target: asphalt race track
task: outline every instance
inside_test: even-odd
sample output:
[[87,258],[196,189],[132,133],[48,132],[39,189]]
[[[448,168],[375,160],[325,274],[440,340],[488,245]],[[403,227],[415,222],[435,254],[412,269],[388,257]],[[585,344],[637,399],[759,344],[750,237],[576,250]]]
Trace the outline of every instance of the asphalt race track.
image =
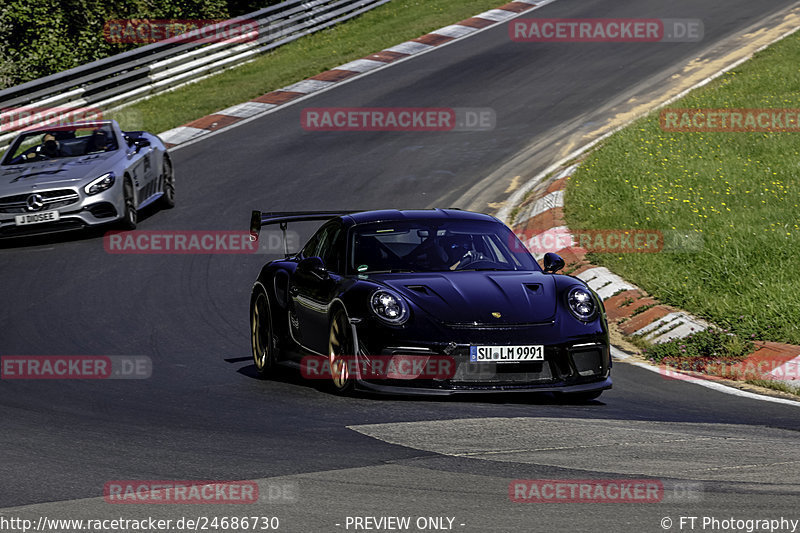
[[[679,516],[755,519],[800,519],[800,461],[797,457],[798,407],[735,397],[615,361],[614,389],[588,405],[561,405],[549,397],[465,397],[441,400],[333,396],[287,372],[277,381],[257,380],[249,354],[248,307],[251,284],[268,255],[113,255],[105,252],[101,234],[33,239],[0,248],[0,355],[146,355],[154,361],[151,379],[82,381],[34,380],[0,382],[0,515],[63,518],[222,515],[278,515],[281,531],[345,531],[346,516],[451,516],[456,531],[661,531],[664,516],[679,530]],[[660,2],[653,0],[559,0],[529,16],[589,18],[640,17],[702,18],[706,37],[699,43],[534,44],[510,42],[505,24],[174,151],[178,206],[145,216],[138,229],[245,230],[252,210],[468,207],[491,211],[487,203],[501,201],[507,182],[483,187],[476,197],[467,191],[532,142],[547,143],[563,127],[588,128],[596,111],[638,87],[656,86],[700,52],[771,13],[791,5],[793,1],[695,0]],[[299,125],[303,107],[492,107],[498,116],[495,131],[426,133],[306,132]],[[130,479],[175,480],[257,480],[265,495],[271,486],[290,484],[294,498],[248,506],[113,506],[101,499],[106,481]],[[664,483],[663,503],[511,503],[508,491],[512,479],[656,479]],[[531,175],[556,161],[557,150],[545,150]]]

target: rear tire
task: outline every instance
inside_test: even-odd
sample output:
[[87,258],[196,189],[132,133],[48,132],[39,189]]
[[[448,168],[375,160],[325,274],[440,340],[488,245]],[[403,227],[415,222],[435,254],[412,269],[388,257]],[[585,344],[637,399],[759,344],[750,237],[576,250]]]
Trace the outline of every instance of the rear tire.
[[275,351],[271,318],[271,312],[268,298],[263,289],[257,288],[251,299],[250,319],[251,325],[251,346],[254,362],[258,375],[263,378],[271,376],[275,365]]

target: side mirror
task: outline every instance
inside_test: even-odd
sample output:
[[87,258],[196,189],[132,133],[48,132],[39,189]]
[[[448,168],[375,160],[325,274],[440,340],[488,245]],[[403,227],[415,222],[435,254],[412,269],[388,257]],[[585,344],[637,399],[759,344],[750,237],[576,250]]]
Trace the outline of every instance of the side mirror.
[[321,258],[319,257],[309,257],[303,259],[298,263],[297,270],[302,273],[310,273],[324,280],[328,275],[328,273]]
[[138,153],[142,148],[146,147],[151,146],[151,142],[148,140],[143,138],[139,138],[134,140],[134,144],[136,148],[136,152]]
[[543,269],[545,273],[554,273],[564,268],[565,262],[557,253],[549,252],[544,255],[543,262]]

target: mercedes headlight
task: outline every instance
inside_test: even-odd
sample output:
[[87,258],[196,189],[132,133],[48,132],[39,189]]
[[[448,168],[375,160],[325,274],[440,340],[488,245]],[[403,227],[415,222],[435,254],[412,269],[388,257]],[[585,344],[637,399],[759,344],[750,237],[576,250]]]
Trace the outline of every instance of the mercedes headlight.
[[588,321],[593,318],[597,310],[594,298],[590,292],[585,287],[574,287],[568,291],[567,299],[568,307],[575,317],[582,321]]
[[92,181],[92,182],[85,186],[84,191],[89,195],[93,195],[104,191],[110,188],[115,183],[115,176],[113,172],[109,172]]
[[370,300],[372,310],[379,318],[392,325],[400,325],[406,322],[409,316],[409,310],[408,305],[402,297],[392,291],[381,289],[373,293]]

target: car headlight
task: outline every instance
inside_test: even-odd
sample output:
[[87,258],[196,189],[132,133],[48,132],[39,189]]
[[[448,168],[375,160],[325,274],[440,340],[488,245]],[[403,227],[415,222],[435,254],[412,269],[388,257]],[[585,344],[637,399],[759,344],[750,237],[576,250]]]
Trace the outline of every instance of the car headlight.
[[568,292],[567,299],[568,307],[575,317],[582,321],[588,321],[593,318],[597,310],[597,306],[591,293],[583,287],[574,287]]
[[382,289],[374,292],[370,298],[371,308],[374,313],[381,319],[393,325],[400,325],[406,322],[409,316],[409,309],[407,304],[401,296],[391,291]]
[[92,182],[85,186],[84,191],[89,195],[93,195],[104,191],[110,188],[115,183],[115,176],[113,172],[109,172],[92,181]]

